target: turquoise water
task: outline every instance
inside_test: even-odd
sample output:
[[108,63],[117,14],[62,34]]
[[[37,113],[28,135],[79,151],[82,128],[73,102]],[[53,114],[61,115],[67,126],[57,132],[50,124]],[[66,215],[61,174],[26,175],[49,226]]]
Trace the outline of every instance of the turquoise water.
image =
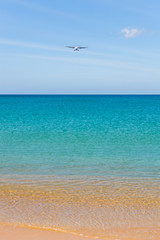
[[0,96],[0,174],[50,175],[97,176],[149,177],[158,177],[160,170],[160,96],[96,96]]

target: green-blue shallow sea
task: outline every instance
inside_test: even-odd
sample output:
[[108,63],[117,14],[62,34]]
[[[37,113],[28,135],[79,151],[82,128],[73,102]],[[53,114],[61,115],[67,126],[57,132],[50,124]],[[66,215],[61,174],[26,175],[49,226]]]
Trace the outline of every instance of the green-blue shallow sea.
[[0,222],[14,224],[20,224],[30,226],[55,229],[105,239],[115,239],[158,240],[159,232],[158,228],[160,200],[160,193],[159,189],[160,179],[160,95],[129,95],[46,95],[0,95],[0,205],[1,209],[0,216]]

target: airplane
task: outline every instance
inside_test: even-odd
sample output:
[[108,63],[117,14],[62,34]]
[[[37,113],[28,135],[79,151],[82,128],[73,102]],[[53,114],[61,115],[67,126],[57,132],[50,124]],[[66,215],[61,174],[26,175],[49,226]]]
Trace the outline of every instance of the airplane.
[[84,49],[88,47],[84,47],[72,46],[66,46],[67,48],[71,48],[75,50],[73,51],[79,51],[79,49]]

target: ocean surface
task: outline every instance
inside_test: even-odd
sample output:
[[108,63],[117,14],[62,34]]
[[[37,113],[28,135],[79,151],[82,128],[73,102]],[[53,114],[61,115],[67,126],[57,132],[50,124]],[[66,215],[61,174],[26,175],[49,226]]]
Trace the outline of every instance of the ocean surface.
[[160,218],[160,117],[160,95],[112,95],[0,95],[0,223],[11,224],[62,231],[89,237],[113,240],[160,240],[159,226]]

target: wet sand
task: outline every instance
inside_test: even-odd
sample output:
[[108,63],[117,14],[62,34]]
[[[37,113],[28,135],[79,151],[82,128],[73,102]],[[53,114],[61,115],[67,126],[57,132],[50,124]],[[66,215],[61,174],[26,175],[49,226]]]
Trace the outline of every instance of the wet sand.
[[95,240],[95,238],[88,238],[81,236],[73,235],[75,234],[57,232],[53,231],[45,230],[34,229],[23,227],[14,226],[0,225],[0,240],[82,240],[86,239],[91,240]]
[[[17,226],[13,225],[6,225],[2,224],[1,226],[0,224],[0,240],[88,240],[102,239],[105,240],[141,240],[141,236],[137,238],[132,232],[130,232],[123,230],[122,233],[123,237],[114,237],[116,236],[110,237],[101,238],[95,237],[87,237],[82,235],[82,236],[77,235],[73,233],[66,233],[50,230],[43,230],[34,228]],[[160,238],[158,232],[155,234],[153,229],[150,231],[152,232],[150,235],[152,240],[159,240]],[[148,239],[147,236],[147,232],[146,235],[146,239]]]

